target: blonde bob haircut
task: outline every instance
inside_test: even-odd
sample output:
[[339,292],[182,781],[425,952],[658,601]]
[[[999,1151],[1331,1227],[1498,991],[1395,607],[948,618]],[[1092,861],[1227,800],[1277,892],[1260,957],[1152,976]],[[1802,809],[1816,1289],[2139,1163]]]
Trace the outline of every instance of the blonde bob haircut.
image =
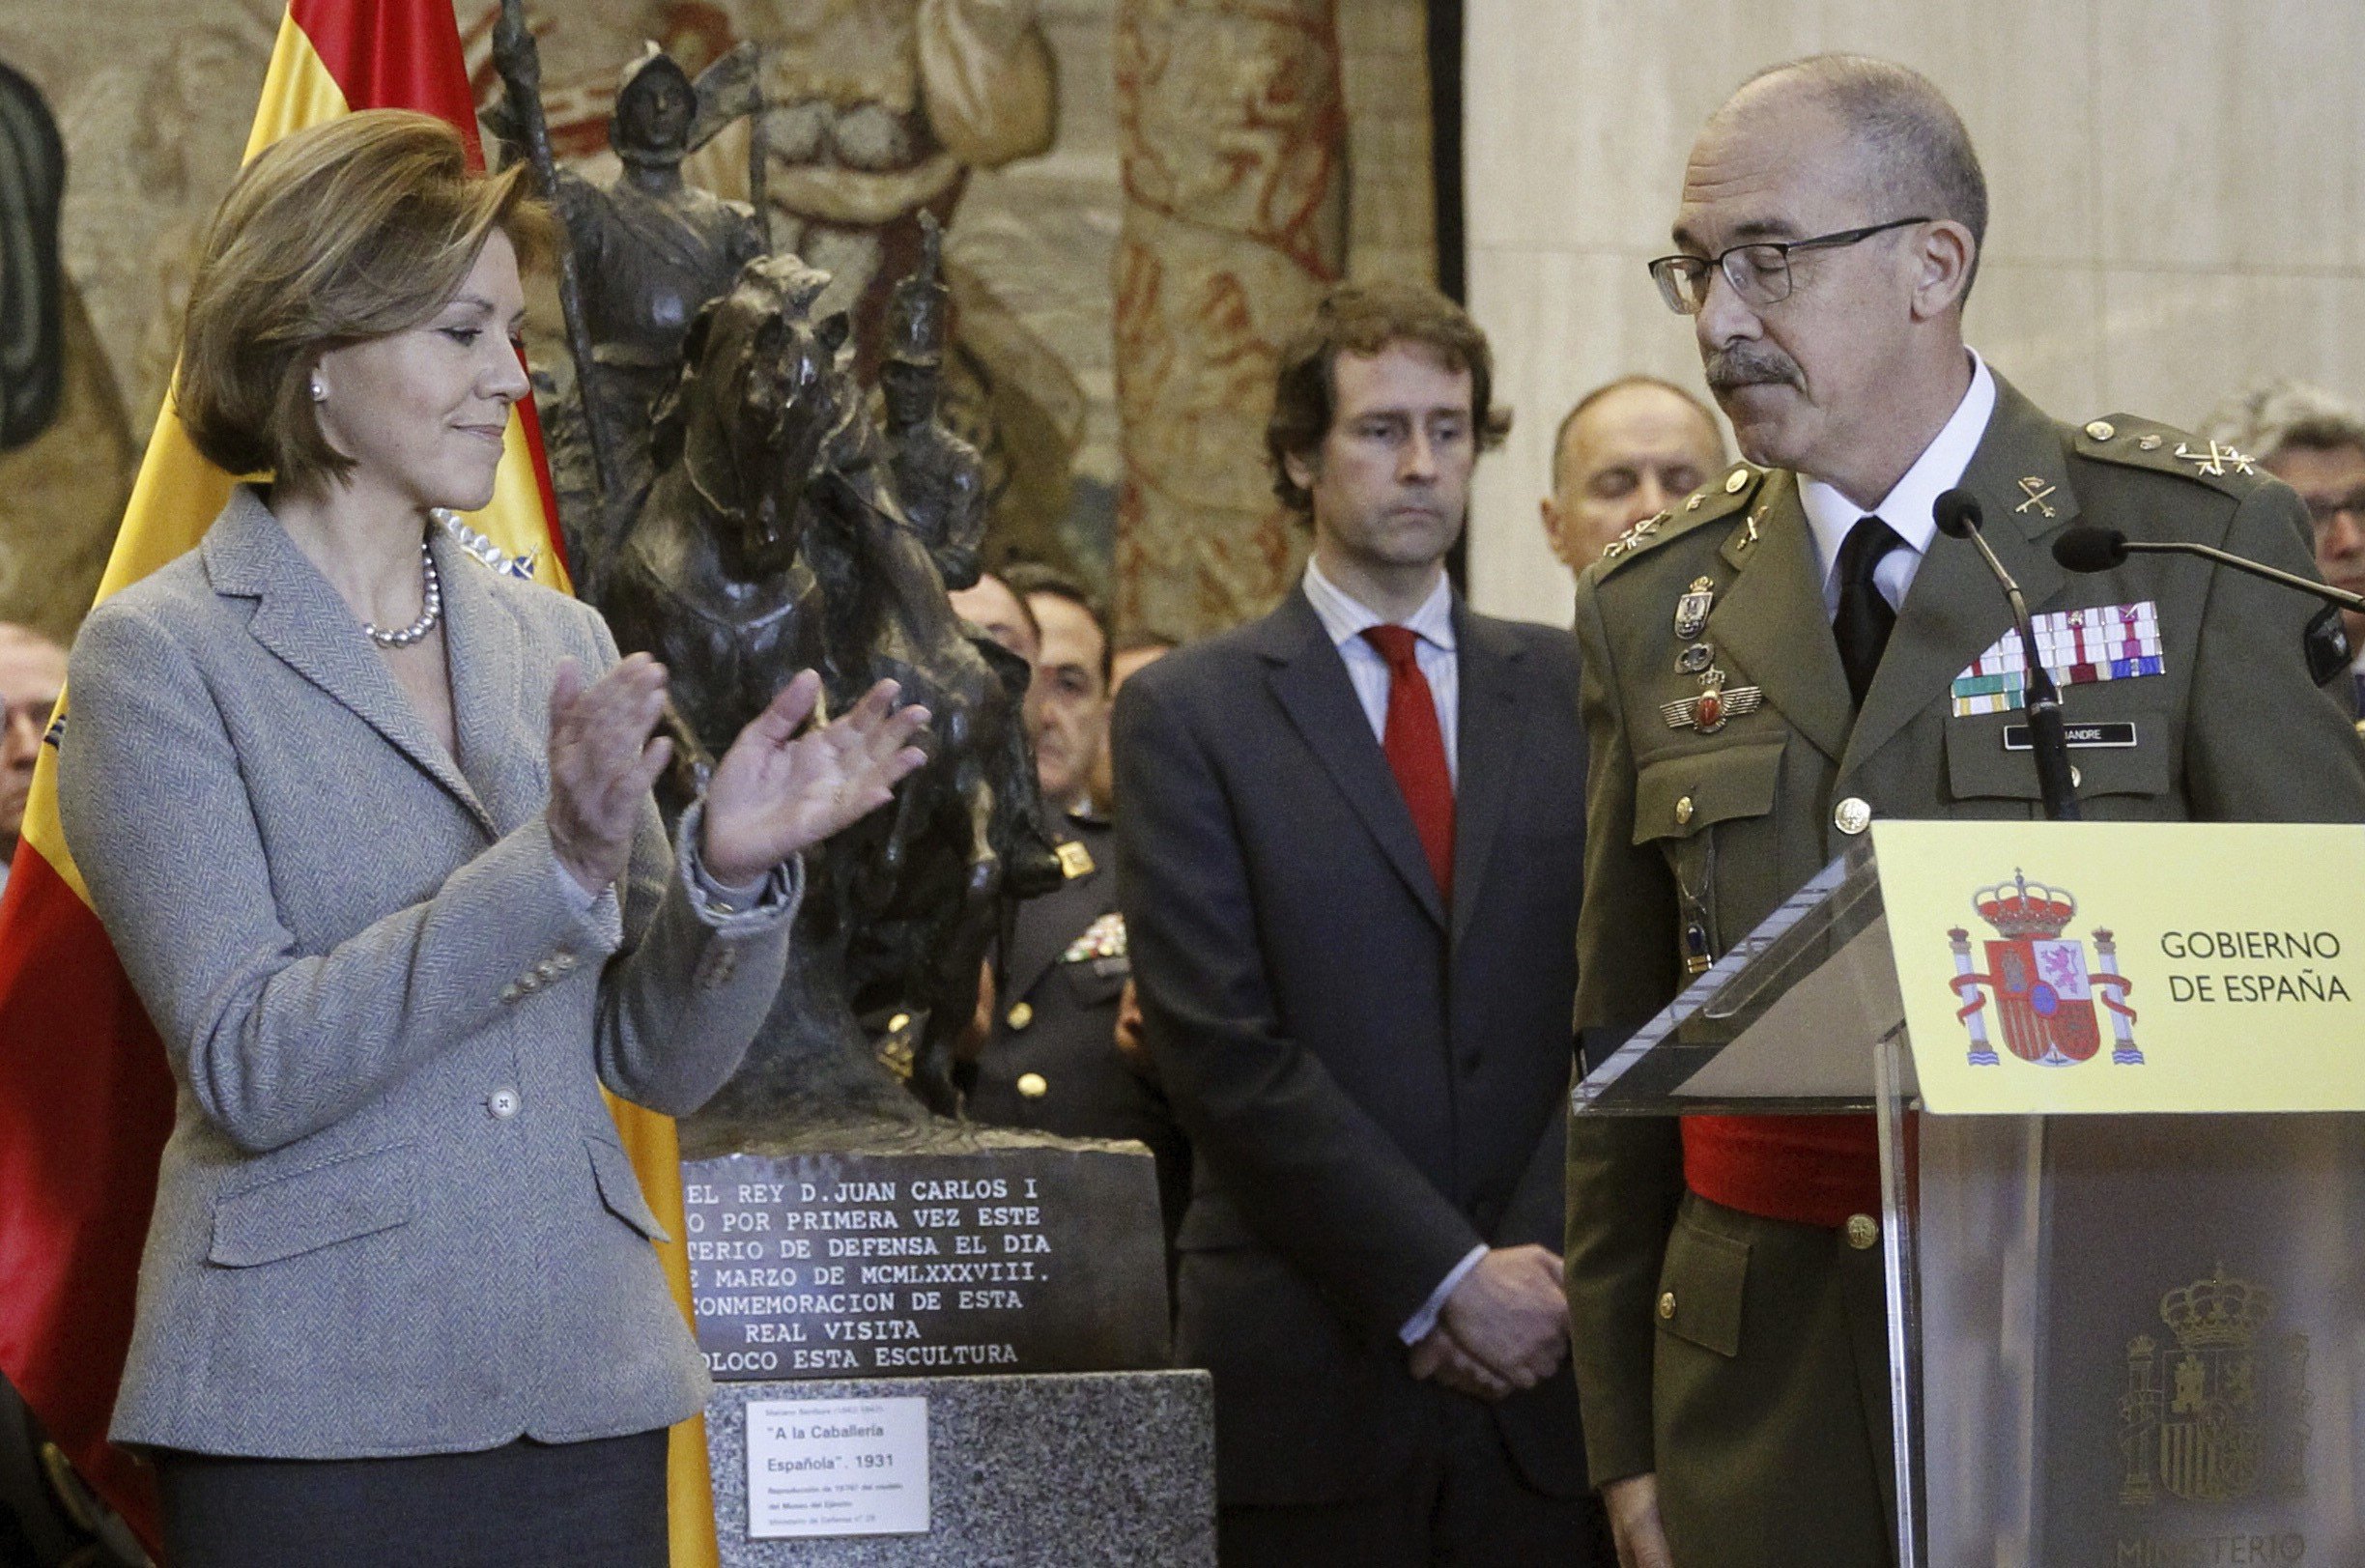
[[205,458],[236,475],[270,471],[283,486],[307,490],[346,476],[354,464],[322,432],[309,388],[312,372],[326,353],[410,328],[431,318],[458,290],[496,227],[509,237],[523,268],[544,264],[554,242],[549,214],[528,192],[522,164],[495,176],[470,173],[459,133],[439,118],[412,111],[372,109],[295,132],[263,151],[241,171],[206,232],[184,320],[176,401],[181,421]]

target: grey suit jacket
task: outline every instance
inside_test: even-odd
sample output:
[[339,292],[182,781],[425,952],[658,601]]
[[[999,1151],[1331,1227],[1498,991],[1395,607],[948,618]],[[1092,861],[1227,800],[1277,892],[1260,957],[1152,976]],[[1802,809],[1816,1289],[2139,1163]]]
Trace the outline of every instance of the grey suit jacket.
[[545,825],[547,695],[563,655],[599,670],[617,657],[603,623],[584,605],[486,570],[439,534],[458,756],[431,736],[344,604],[253,493],[242,487],[198,548],[96,609],[71,650],[72,713],[59,758],[63,827],[95,906],[167,1047],[179,1097],[141,1269],[135,1330],[111,1433],[118,1442],[318,1459],[482,1449],[521,1436],[562,1441],[654,1429],[698,1409],[707,1380],[649,1242],[660,1237],[599,1088],[668,1113],[692,1111],[733,1071],[779,985],[793,897],[730,918],[705,914],[672,865],[654,804],[646,809],[627,879],[585,911],[563,885]]

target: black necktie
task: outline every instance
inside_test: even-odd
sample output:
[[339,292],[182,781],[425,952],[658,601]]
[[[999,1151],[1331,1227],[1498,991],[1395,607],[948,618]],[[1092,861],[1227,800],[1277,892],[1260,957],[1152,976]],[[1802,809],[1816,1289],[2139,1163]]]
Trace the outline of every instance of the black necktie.
[[1862,706],[1895,622],[1895,613],[1874,583],[1874,572],[1882,559],[1904,541],[1878,516],[1866,516],[1853,526],[1840,549],[1838,561],[1839,595],[1834,629],[1843,668],[1855,705]]

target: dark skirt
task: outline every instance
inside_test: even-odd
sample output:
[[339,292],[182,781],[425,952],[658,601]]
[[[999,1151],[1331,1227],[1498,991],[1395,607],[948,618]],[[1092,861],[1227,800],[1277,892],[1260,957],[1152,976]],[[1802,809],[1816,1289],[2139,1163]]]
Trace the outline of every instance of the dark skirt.
[[359,1460],[279,1460],[160,1451],[153,1453],[161,1496],[167,1561],[175,1568],[668,1568],[666,1433],[660,1431],[559,1445],[522,1440],[482,1452]]

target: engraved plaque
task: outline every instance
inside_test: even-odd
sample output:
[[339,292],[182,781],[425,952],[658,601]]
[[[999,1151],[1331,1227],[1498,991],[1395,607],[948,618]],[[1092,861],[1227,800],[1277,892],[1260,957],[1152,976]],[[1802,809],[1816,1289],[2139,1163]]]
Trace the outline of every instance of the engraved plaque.
[[1164,1366],[1168,1353],[1166,1283],[1154,1163],[1146,1150],[1122,1145],[1103,1148],[1018,1148],[981,1153],[737,1155],[683,1162],[685,1222],[698,1337],[713,1377],[728,1380],[1136,1370]]

